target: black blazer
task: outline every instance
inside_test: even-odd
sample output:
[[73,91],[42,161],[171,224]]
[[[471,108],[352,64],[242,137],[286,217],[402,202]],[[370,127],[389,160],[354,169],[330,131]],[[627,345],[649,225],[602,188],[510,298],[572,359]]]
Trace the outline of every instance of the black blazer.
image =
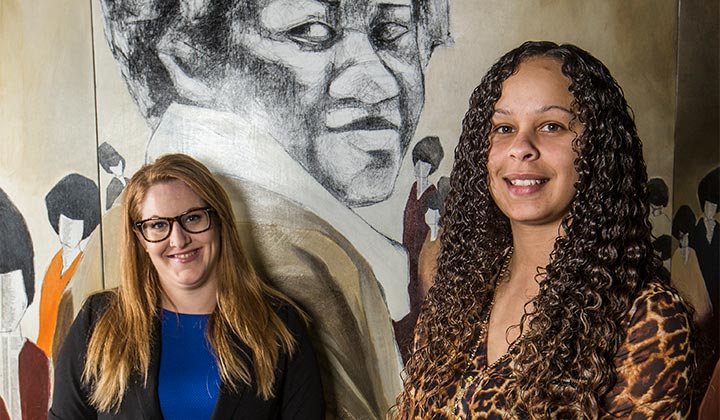
[[[88,341],[93,327],[108,304],[111,294],[106,292],[90,297],[84,305],[69,331],[56,361],[53,400],[48,419],[54,420],[104,419],[153,420],[162,418],[157,388],[158,381],[160,350],[159,333],[154,334],[154,340],[151,346],[151,359],[147,384],[143,384],[140,374],[133,374],[118,413],[98,412],[88,403],[88,389],[81,381]],[[296,312],[286,306],[281,306],[277,312],[297,341],[297,348],[292,358],[283,353],[278,361],[275,389],[275,397],[265,400],[257,396],[254,388],[243,386],[236,394],[222,384],[217,402],[212,416],[212,420],[241,419],[322,419],[324,415],[323,396],[318,368],[314,352],[302,322]],[[251,354],[244,343],[237,341],[246,354]],[[154,331],[160,332],[160,322],[158,318]]]

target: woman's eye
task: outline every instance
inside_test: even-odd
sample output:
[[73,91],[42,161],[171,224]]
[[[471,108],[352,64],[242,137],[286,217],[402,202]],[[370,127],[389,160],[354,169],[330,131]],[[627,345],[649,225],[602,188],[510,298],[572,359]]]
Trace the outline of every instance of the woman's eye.
[[157,230],[159,231],[167,229],[169,225],[168,222],[164,221],[156,221],[148,223],[149,229],[153,230]]
[[398,23],[392,22],[386,22],[378,25],[373,28],[372,35],[373,39],[379,43],[385,44],[393,42],[410,31],[407,26]]
[[547,123],[542,127],[542,131],[553,132],[559,131],[563,128],[560,124],[554,123]]
[[292,28],[286,32],[288,38],[302,46],[306,46],[315,49],[321,49],[328,45],[335,37],[336,33],[331,27],[323,23],[315,21],[316,22],[308,22]]
[[507,134],[512,132],[512,128],[509,126],[503,125],[499,125],[501,126],[496,126],[493,130],[493,132],[501,134]]

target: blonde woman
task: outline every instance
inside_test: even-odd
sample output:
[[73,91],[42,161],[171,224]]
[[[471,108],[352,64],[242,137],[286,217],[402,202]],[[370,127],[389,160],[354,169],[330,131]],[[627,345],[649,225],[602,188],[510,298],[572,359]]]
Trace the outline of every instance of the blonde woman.
[[176,154],[162,157],[139,170],[128,183],[123,199],[122,277],[118,288],[91,296],[84,305],[66,338],[56,364],[55,385],[49,419],[224,419],[319,419],[323,418],[323,400],[318,368],[305,328],[304,320],[293,303],[257,276],[242,249],[228,196],[206,167],[190,157]]

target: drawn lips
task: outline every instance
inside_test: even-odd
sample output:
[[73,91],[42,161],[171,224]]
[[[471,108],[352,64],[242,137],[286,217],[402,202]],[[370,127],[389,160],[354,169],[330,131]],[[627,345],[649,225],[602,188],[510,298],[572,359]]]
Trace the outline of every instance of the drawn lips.
[[398,130],[397,126],[386,119],[381,117],[366,117],[350,122],[352,123],[337,127],[328,127],[329,132],[359,131],[364,130],[368,131],[377,130]]

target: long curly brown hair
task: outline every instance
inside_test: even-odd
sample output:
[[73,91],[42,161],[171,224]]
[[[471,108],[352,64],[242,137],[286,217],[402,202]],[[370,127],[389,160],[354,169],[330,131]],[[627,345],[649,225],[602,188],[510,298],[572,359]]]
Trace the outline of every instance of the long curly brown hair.
[[613,388],[616,380],[613,358],[626,336],[620,324],[641,289],[650,281],[669,282],[669,274],[653,251],[648,213],[646,167],[632,112],[619,85],[600,61],[578,47],[547,42],[527,42],[503,56],[487,73],[471,96],[469,109],[464,118],[451,179],[451,191],[447,198],[436,280],[424,305],[417,333],[422,339],[406,366],[405,389],[398,399],[399,411],[404,414],[411,405],[423,412],[446,402],[438,400],[438,392],[455,379],[454,367],[470,353],[474,343],[472,337],[481,315],[493,298],[495,285],[494,278],[513,240],[508,219],[495,204],[490,195],[487,168],[491,119],[505,80],[516,72],[522,62],[535,57],[548,57],[561,61],[563,74],[569,79],[575,117],[585,128],[572,145],[579,155],[574,164],[579,177],[568,215],[560,223],[566,235],[557,238],[547,266],[538,268],[539,292],[527,307],[519,328],[529,321],[514,361],[515,391],[510,397],[511,407],[532,417],[545,418],[559,409],[574,416],[596,418],[599,414],[599,398]]

